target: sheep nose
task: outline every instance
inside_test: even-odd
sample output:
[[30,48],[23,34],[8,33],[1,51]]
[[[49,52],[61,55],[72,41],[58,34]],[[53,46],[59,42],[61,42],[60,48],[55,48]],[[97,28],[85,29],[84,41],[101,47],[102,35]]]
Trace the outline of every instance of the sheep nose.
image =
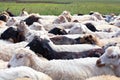
[[7,67],[10,68],[11,66],[12,65],[8,64]]
[[101,60],[99,58],[96,63],[97,66],[100,67],[105,66],[105,64],[102,64]]

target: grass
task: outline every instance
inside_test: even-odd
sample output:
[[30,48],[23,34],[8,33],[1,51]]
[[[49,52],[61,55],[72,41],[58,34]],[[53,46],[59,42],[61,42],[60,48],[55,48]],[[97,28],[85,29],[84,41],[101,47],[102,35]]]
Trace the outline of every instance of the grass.
[[[53,1],[59,1],[64,2],[62,1],[67,2],[73,2],[70,4],[61,4],[53,3],[55,4],[50,3],[52,4],[48,3],[22,3],[8,2],[10,3],[4,2],[0,2],[0,12],[2,12],[2,11],[7,9],[9,6],[10,10],[11,11],[15,14],[18,15],[20,11],[22,8],[26,8],[27,11],[30,12],[38,13],[42,15],[59,15],[62,11],[67,10],[71,12],[73,14],[81,13],[86,14],[90,12],[91,11],[97,11],[103,14],[108,14],[114,12],[115,14],[119,14],[120,13],[120,9],[119,4],[120,6],[120,0],[50,0]],[[44,1],[51,1],[49,0],[41,0]]]

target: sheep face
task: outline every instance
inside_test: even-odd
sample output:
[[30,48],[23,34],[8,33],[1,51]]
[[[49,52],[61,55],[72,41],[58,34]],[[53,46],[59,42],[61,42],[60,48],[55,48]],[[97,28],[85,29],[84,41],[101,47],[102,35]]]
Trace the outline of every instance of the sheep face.
[[13,56],[12,57],[8,64],[8,68],[12,67],[23,66],[29,66],[30,64],[30,59],[29,58],[30,54],[18,53]]
[[100,67],[106,65],[111,65],[115,66],[119,65],[120,57],[120,51],[119,47],[112,46],[108,48],[107,48],[104,54],[98,59],[96,63],[98,67]]
[[9,19],[6,23],[7,26],[12,26],[17,20],[14,18],[10,18],[12,19]]
[[70,30],[69,33],[72,34],[82,34],[86,33],[87,29],[86,31],[86,26],[81,24],[76,23]]
[[17,27],[18,30],[21,31],[27,31],[25,29],[28,27],[24,21],[22,19]]

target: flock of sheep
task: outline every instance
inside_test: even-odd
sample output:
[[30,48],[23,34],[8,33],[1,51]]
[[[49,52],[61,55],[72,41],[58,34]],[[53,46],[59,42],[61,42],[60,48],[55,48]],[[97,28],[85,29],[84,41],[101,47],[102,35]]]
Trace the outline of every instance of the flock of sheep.
[[25,9],[22,10],[18,16],[16,16],[11,12],[8,9],[0,13],[0,80],[120,80],[120,44],[120,36],[119,38],[120,32],[120,15],[111,14],[109,15],[103,15],[98,12],[93,12],[93,11],[88,14],[79,14],[71,15],[69,11],[63,11],[59,16],[49,15],[40,15],[37,13],[33,13],[29,14]]

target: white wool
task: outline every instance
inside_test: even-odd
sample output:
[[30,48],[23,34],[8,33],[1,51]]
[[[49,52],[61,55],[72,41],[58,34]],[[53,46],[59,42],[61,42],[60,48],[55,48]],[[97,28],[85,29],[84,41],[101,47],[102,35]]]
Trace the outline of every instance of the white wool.
[[98,42],[102,42],[103,45],[105,45],[109,43],[120,43],[120,37],[114,37],[116,38],[104,39],[99,39],[101,40]]
[[30,29],[39,31],[40,30],[45,31],[45,30],[42,24],[37,23],[39,22],[35,22],[30,26],[29,27]]
[[17,78],[14,80],[31,80],[33,79],[27,78]]
[[78,23],[74,24],[74,25],[69,31],[70,34],[84,34],[90,32],[91,32],[85,25]]
[[59,17],[58,15],[58,19],[57,17],[53,22],[53,24],[56,24],[67,23],[68,21],[65,16],[61,15]]
[[77,20],[80,22],[89,21],[98,21],[98,20],[95,16],[89,15],[85,15],[81,16],[72,16],[72,21]]
[[2,60],[0,60],[0,69],[3,69],[7,68],[7,65],[9,63]]
[[33,69],[29,67],[22,66],[20,67],[12,68],[0,70],[0,80],[15,80],[17,78],[29,78],[33,80],[52,80],[49,76],[41,72],[36,71]]
[[95,12],[91,15],[95,16],[98,20],[106,20],[101,16],[103,15],[98,12]]
[[52,24],[52,23],[54,20],[54,18],[49,18],[51,19],[47,18],[49,19],[45,18],[47,19],[41,18],[43,19],[39,19],[38,22],[43,25],[48,25]]
[[63,36],[74,39],[76,38],[85,36],[85,34],[66,34],[68,35],[63,35]]
[[[12,67],[23,66],[25,65],[31,67],[36,70],[40,71],[50,76],[54,80],[85,80],[87,78],[95,76],[104,75],[114,75],[114,73],[110,67],[104,67],[100,68],[96,66],[96,60],[99,58],[83,58],[79,59],[67,60],[58,60],[44,61],[39,58],[34,54],[34,55],[29,52],[27,48],[26,53],[25,54],[25,50],[24,52],[20,52],[20,50],[19,50],[15,53],[18,53],[14,55],[10,61],[9,64]],[[16,59],[16,55],[17,57],[21,56],[22,54],[22,58],[18,59]],[[22,60],[24,61],[21,61]]]
[[92,77],[85,80],[120,80],[120,78],[115,76],[107,75],[103,75],[94,77]]
[[28,17],[26,16],[18,16],[14,17],[10,17],[6,23],[6,25],[12,27],[10,26],[15,26],[19,25],[20,21],[26,19]]
[[15,49],[21,48],[25,47],[28,43],[23,41],[23,42],[16,43],[12,43],[7,41],[0,40],[0,59],[7,61],[10,60],[10,59],[12,56]]
[[102,48],[96,45],[87,44],[83,44],[69,45],[55,45],[51,43],[50,44],[52,48],[53,49],[58,52],[81,52],[86,51],[92,49],[93,49]]
[[114,25],[120,27],[120,20],[118,20],[114,22]]

